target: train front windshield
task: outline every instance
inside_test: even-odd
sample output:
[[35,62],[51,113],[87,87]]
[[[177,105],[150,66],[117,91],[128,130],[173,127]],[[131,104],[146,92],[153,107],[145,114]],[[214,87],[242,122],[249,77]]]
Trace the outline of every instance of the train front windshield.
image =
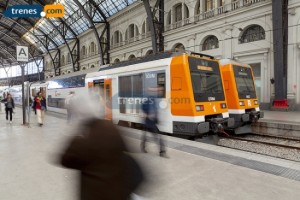
[[218,62],[197,58],[189,57],[189,63],[191,75],[192,83],[194,94],[194,98],[196,102],[222,101],[224,101],[225,100],[223,88],[222,84],[220,71]]
[[234,68],[234,72],[236,83],[237,88],[238,90],[238,94],[240,99],[251,99],[256,98],[256,94],[255,89],[254,82],[252,74],[251,68],[243,67],[234,65],[233,68]]

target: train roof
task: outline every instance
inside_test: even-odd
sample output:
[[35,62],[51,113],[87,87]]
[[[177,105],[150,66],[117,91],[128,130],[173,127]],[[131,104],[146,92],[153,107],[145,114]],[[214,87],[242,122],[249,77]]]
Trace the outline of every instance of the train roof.
[[33,82],[30,86],[34,87],[41,86],[45,86],[45,88],[48,84],[48,82],[44,81],[41,81],[37,82]]
[[212,59],[214,59],[214,57],[209,55],[198,53],[187,51],[183,52],[166,52],[148,55],[144,57],[139,57],[133,60],[122,61],[122,62],[112,64],[104,67],[100,67],[99,71],[101,71],[111,69],[133,65],[142,63],[147,62],[154,61],[162,59],[171,58],[177,56],[186,54],[189,55],[196,55],[202,57],[206,57]]
[[[100,67],[93,67],[95,68],[86,69],[88,70],[83,70],[71,73],[64,75],[57,76],[49,79],[44,80],[47,82],[47,81],[56,80],[67,78],[75,76],[84,75],[88,73],[96,72],[99,71]],[[101,66],[104,67],[108,65],[103,65],[105,66]]]
[[220,59],[219,61],[220,65],[232,64],[235,65],[246,67],[250,67],[250,65],[243,63],[241,63],[231,59]]

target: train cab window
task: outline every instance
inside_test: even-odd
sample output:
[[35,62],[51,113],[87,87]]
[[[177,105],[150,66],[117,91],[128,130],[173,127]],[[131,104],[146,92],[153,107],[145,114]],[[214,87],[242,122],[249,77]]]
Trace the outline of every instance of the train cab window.
[[191,76],[192,86],[194,93],[194,98],[196,102],[219,101],[223,101],[225,98],[222,84],[219,66],[217,62],[208,60],[201,59],[199,58],[189,57],[189,61]]
[[194,88],[194,92],[197,93],[211,93],[213,94],[222,92],[221,82],[219,76],[214,74],[206,74],[196,73],[192,72],[192,80]]
[[236,83],[236,86],[238,90],[239,98],[241,99],[256,98],[256,96],[253,78],[252,76],[252,72],[250,68],[243,67],[239,66],[234,66],[234,71]]

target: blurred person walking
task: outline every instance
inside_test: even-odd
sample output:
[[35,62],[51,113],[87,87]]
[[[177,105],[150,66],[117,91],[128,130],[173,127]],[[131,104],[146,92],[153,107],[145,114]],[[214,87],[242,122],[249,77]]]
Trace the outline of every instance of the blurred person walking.
[[[12,122],[12,116],[13,110],[15,107],[14,101],[11,95],[12,94],[7,94],[6,98],[1,101],[3,103],[5,103],[6,119],[8,122],[8,119],[10,119],[9,123],[11,124]],[[10,118],[8,118],[8,113],[10,114]]]
[[147,137],[147,132],[150,132],[158,144],[159,142],[159,153],[161,157],[169,158],[166,154],[166,151],[164,142],[157,125],[159,123],[158,118],[158,110],[156,102],[156,97],[160,96],[161,94],[164,90],[161,86],[156,88],[149,88],[148,91],[148,95],[147,99],[142,105],[142,109],[146,116],[145,115],[144,125],[144,129],[141,144],[141,150],[145,153],[147,153],[146,147]]
[[71,105],[71,104],[74,99],[75,93],[74,91],[70,91],[69,95],[66,97],[65,102],[65,107],[67,110],[67,121],[70,122],[72,118]]
[[32,108],[35,113],[35,116],[37,114],[36,110],[36,106],[35,99],[39,96],[37,95],[35,96],[34,96],[33,100],[30,98],[32,102],[31,103]]
[[[78,116],[76,118],[79,128],[76,128],[77,135],[72,138],[63,152],[60,158],[60,163],[65,167],[81,171],[80,180],[80,189],[79,200],[128,200],[131,194],[140,184],[144,179],[143,174],[139,166],[132,157],[125,153],[124,153],[127,149],[118,129],[109,121],[103,119],[104,113],[99,114],[102,106],[98,104],[100,102],[88,96],[83,97],[77,97],[75,101],[71,106],[72,114]],[[84,107],[78,106],[82,102],[86,102]]]
[[44,118],[45,112],[47,108],[46,104],[46,100],[45,97],[43,97],[41,92],[38,92],[36,97],[35,98],[33,103],[33,107],[35,110],[37,115],[37,119],[39,126],[42,126],[44,122]]

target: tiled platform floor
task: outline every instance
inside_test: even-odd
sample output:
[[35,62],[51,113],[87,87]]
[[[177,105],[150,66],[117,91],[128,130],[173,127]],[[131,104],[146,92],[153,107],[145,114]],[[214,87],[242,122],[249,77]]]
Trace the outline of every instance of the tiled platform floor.
[[[300,193],[300,183],[298,176],[300,177],[300,163],[254,154],[172,137],[164,136],[169,146],[168,151],[169,159],[158,157],[156,144],[149,144],[149,154],[140,153],[139,144],[140,131],[126,128],[122,128],[124,136],[131,149],[132,154],[141,162],[148,176],[149,181],[137,193],[149,200],[211,200],[215,199],[222,200],[268,200],[299,199]],[[21,109],[16,109],[12,126],[6,123],[3,108],[0,115],[0,200],[74,200],[77,196],[77,172],[62,168],[57,163],[57,158],[66,141],[72,134],[73,127],[68,126],[63,115],[54,115],[48,112],[44,127],[38,127],[34,114],[31,119],[32,124],[30,128],[21,125]],[[283,169],[294,175],[291,176],[281,173]],[[247,165],[241,165],[241,160],[247,161]]]

